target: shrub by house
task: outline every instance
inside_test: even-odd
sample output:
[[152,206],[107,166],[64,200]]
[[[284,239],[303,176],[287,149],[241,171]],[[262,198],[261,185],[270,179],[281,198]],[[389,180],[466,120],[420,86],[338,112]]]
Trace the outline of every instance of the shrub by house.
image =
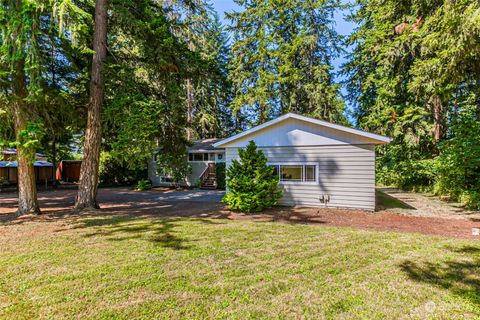
[[233,160],[231,165],[227,168],[227,177],[226,182],[228,191],[222,201],[227,204],[230,209],[249,213],[254,212],[258,212],[276,205],[278,201],[282,196],[283,192],[279,190],[278,176],[274,172],[274,168],[267,165],[267,158],[261,150],[257,150],[256,144],[251,140],[249,144],[245,149],[239,150],[239,160]]

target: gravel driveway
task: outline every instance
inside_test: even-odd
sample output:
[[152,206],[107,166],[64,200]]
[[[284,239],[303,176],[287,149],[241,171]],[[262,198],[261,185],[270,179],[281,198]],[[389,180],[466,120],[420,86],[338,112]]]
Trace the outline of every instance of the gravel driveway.
[[393,201],[383,201],[390,203],[384,208],[380,208],[380,210],[404,215],[426,217],[438,217],[454,219],[477,219],[480,221],[480,211],[472,211],[461,207],[458,203],[441,201],[437,196],[430,196],[420,193],[407,192],[394,188],[379,188],[378,191],[383,192],[383,195],[377,195],[377,207],[378,205],[378,199],[384,197],[391,197]]

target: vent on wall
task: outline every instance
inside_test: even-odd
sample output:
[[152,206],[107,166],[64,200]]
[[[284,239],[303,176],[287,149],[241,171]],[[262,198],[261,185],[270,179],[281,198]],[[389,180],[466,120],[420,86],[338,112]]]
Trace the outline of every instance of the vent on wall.
[[326,194],[324,194],[319,197],[320,202],[325,204],[325,205],[329,203],[331,198],[330,199],[330,195]]

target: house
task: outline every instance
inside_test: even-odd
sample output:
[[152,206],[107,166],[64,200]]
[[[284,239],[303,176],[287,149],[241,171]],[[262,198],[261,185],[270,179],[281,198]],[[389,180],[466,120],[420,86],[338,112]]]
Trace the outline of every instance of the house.
[[225,157],[227,168],[234,159],[239,159],[238,150],[247,146],[252,139],[266,156],[269,164],[274,167],[279,179],[280,186],[285,192],[279,204],[289,206],[356,208],[374,211],[375,207],[375,146],[389,143],[391,139],[386,137],[307,117],[290,113],[226,139],[213,143],[212,147],[216,150],[225,150]]
[[[18,180],[18,173],[17,169],[18,165],[17,160],[16,162],[17,153],[16,149],[5,149],[1,151],[0,158],[0,184],[4,183],[7,184],[17,184]],[[54,178],[53,171],[53,164],[47,161],[47,159],[45,155],[38,153],[37,152],[36,157],[34,164],[35,175],[37,183],[47,183],[52,182]]]
[[[194,142],[192,146],[187,149],[188,153],[188,159],[185,160],[189,162],[191,169],[191,173],[179,184],[191,187],[196,186],[208,188],[216,188],[216,182],[215,174],[216,170],[216,165],[220,163],[225,163],[225,150],[222,148],[217,148],[212,145],[218,142],[222,139],[207,139],[203,140],[199,140]],[[151,160],[148,166],[148,176],[153,186],[172,186],[173,182],[171,178],[158,172],[157,161],[156,155]]]
[[[389,143],[391,139],[386,137],[307,117],[290,113],[226,139],[212,139],[196,141],[188,150],[188,158],[192,171],[181,184],[187,186],[216,187],[215,168],[219,163],[226,163],[227,168],[233,159],[238,159],[238,149],[246,147],[252,139],[264,153],[278,175],[280,187],[284,190],[284,195],[280,202],[283,206],[355,208],[369,210],[375,210],[375,146]],[[172,186],[170,177],[157,173],[156,158],[149,163],[149,178],[155,186]]]

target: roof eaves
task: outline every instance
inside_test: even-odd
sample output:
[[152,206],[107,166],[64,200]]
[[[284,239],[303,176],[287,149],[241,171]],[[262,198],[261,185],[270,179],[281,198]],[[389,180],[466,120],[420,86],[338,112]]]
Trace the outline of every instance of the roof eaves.
[[354,134],[375,140],[381,144],[391,143],[392,139],[387,137],[355,129],[321,120],[319,120],[307,117],[292,113],[289,113],[282,116],[264,123],[264,124],[257,126],[238,134],[213,144],[214,147],[220,147],[231,142],[253,133],[280,122],[289,118],[292,118],[316,124],[322,126],[353,134]]

